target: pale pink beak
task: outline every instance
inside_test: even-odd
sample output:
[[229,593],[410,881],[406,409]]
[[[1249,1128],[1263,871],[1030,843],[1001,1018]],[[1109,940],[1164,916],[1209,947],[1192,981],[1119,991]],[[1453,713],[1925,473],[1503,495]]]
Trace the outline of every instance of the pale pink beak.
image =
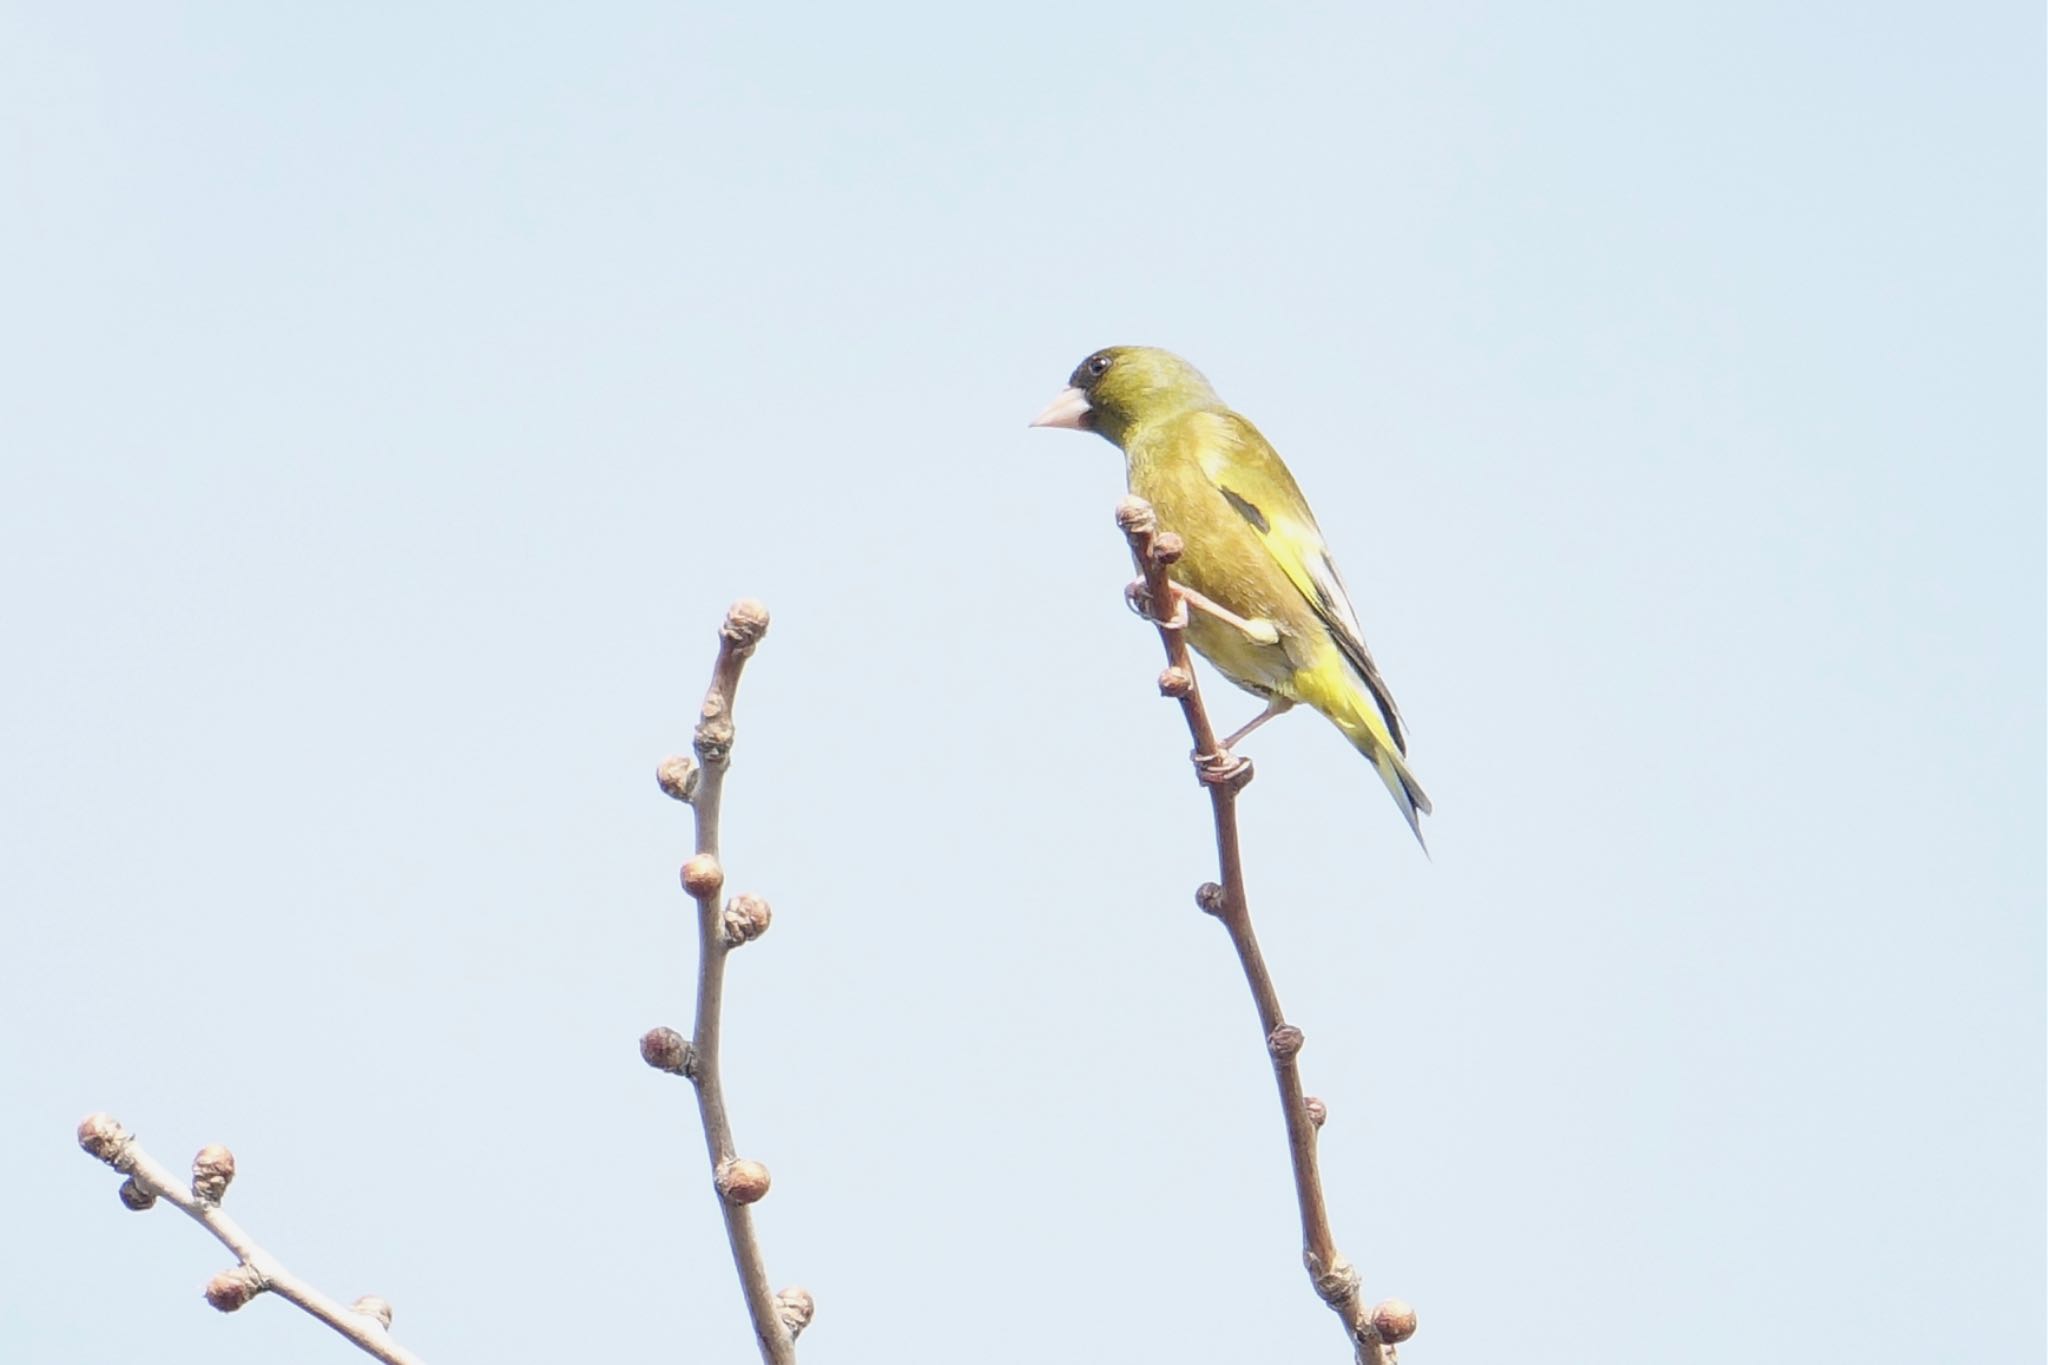
[[1079,387],[1068,387],[1056,396],[1052,401],[1029,425],[1033,427],[1064,428],[1087,431],[1092,410],[1086,395]]

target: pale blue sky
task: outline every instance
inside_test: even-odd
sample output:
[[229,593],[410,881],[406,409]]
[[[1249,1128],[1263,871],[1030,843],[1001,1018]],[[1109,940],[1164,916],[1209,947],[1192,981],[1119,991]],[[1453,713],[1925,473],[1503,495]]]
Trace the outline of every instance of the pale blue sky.
[[[2043,19],[2038,5],[1719,4],[1546,6],[0,5],[0,611],[5,901],[0,1151],[14,1188],[0,1266],[0,1360],[31,1362],[350,1360],[354,1353],[275,1302],[221,1320],[197,1296],[225,1255],[175,1214],[125,1215],[70,1129],[106,1107],[172,1162],[217,1139],[242,1159],[232,1206],[288,1262],[340,1295],[379,1291],[428,1360],[744,1360],[749,1346],[685,1088],[641,1067],[634,1038],[689,1013],[685,815],[654,792],[653,763],[685,742],[722,607],[747,592],[776,614],[746,688],[726,836],[733,885],[769,896],[776,928],[733,963],[728,1068],[740,1144],[776,1174],[761,1220],[773,1276],[820,1299],[804,1360],[1344,1360],[1336,1328],[1304,1284],[1265,1056],[1225,941],[1189,901],[1212,859],[1177,715],[1152,695],[1157,643],[1123,608],[1115,451],[1023,425],[1092,347],[1142,341],[1182,351],[1277,442],[1311,495],[1413,731],[1412,761],[1437,803],[1425,862],[1366,766],[1312,714],[1261,732],[1244,822],[1255,908],[1318,1095],[1334,1223],[1372,1293],[1412,1299],[1423,1324],[1404,1361],[1709,1362],[1739,1347],[1790,1360],[2040,1360],[2044,1343]],[[1215,688],[1226,724],[1255,705]]]

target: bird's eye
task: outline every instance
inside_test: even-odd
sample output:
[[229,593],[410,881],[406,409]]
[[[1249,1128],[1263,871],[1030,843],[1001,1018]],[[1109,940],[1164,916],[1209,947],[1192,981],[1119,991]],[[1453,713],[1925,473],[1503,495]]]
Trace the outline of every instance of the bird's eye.
[[1102,354],[1098,354],[1089,358],[1086,364],[1087,371],[1093,377],[1100,378],[1110,367],[1112,362],[1109,356]]

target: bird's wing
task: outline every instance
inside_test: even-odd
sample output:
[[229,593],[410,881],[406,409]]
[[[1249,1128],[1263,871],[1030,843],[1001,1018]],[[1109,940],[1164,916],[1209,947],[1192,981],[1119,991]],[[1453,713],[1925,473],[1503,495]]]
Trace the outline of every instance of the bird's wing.
[[1365,644],[1354,608],[1305,498],[1278,454],[1250,422],[1235,413],[1211,414],[1217,424],[1211,439],[1199,442],[1201,469],[1227,502],[1240,515],[1317,616],[1374,699],[1399,752],[1406,754],[1405,732],[1396,705]]

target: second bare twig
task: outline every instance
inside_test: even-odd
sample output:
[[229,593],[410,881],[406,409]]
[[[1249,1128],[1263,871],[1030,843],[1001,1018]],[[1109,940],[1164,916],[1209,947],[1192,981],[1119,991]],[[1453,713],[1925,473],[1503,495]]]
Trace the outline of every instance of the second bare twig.
[[391,1340],[388,1331],[393,1311],[384,1300],[368,1295],[345,1307],[289,1271],[222,1210],[221,1202],[236,1170],[233,1155],[225,1146],[209,1145],[196,1154],[190,1185],[180,1181],[109,1114],[90,1115],[79,1124],[78,1139],[83,1149],[128,1177],[120,1189],[121,1200],[130,1210],[145,1211],[162,1198],[201,1224],[237,1257],[237,1265],[214,1276],[204,1289],[207,1301],[221,1312],[233,1312],[264,1292],[274,1293],[324,1323],[375,1359],[390,1365],[421,1365],[420,1359]]
[[813,1298],[800,1287],[772,1292],[750,1208],[769,1191],[769,1172],[760,1162],[737,1157],[724,1097],[719,1062],[725,960],[732,949],[765,933],[771,918],[768,903],[754,895],[739,895],[720,905],[725,875],[718,855],[723,786],[734,738],[733,711],[741,670],[768,627],[768,613],[760,603],[744,599],[729,608],[720,633],[719,650],[694,736],[695,761],[679,755],[664,761],[657,774],[664,792],[691,805],[695,815],[695,851],[682,867],[682,887],[697,903],[700,953],[693,1035],[687,1040],[667,1027],[654,1029],[641,1038],[642,1055],[651,1066],[690,1078],[694,1085],[715,1187],[746,1304],[765,1365],[795,1365],[795,1340],[814,1314]]
[[1186,608],[1168,572],[1184,549],[1179,535],[1159,529],[1153,508],[1140,498],[1129,497],[1117,507],[1117,522],[1127,537],[1143,586],[1134,585],[1133,598],[1158,628],[1168,663],[1158,680],[1161,693],[1179,702],[1193,742],[1196,773],[1210,795],[1221,881],[1202,884],[1196,902],[1225,926],[1251,991],[1279,1090],[1302,1229],[1304,1262],[1316,1292],[1342,1319],[1360,1365],[1393,1365],[1394,1344],[1413,1334],[1416,1317],[1403,1302],[1390,1299],[1367,1312],[1358,1271],[1336,1248],[1324,1199],[1317,1159],[1317,1134],[1328,1112],[1322,1102],[1303,1094],[1297,1058],[1305,1040],[1302,1030],[1286,1022],[1275,987],[1254,932],[1245,886],[1236,813],[1236,797],[1253,775],[1251,763],[1221,748],[1200,696],[1184,634]]

